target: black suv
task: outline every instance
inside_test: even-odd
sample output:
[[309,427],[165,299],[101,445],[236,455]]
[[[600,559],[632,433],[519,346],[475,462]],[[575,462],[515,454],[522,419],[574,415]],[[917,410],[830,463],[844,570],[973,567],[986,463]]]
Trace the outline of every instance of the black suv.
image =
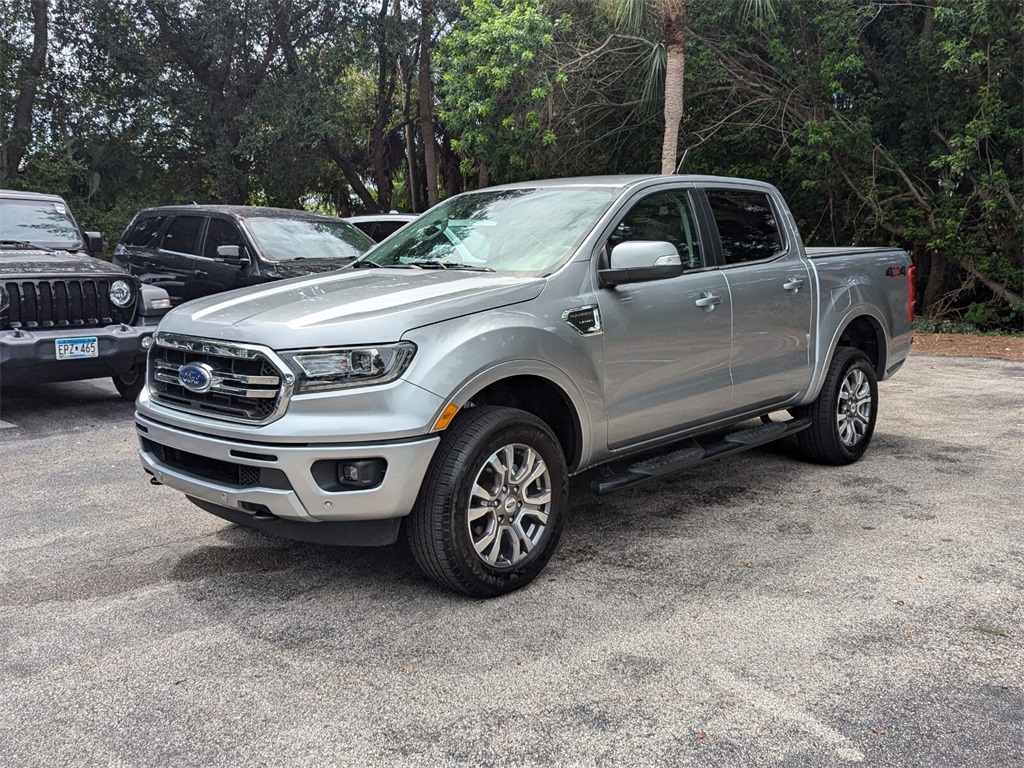
[[65,201],[59,196],[0,189],[0,385],[75,380],[111,376],[121,396],[134,401],[144,381],[146,351],[153,330],[171,304],[165,291],[154,287],[140,285],[139,281],[107,262],[93,257],[103,249],[100,233],[82,232]]
[[175,304],[225,290],[336,269],[348,264],[372,247],[373,241],[353,226],[340,218],[300,211],[265,207],[215,205],[188,205],[145,209],[136,214],[114,251],[113,260],[145,283],[165,288]]

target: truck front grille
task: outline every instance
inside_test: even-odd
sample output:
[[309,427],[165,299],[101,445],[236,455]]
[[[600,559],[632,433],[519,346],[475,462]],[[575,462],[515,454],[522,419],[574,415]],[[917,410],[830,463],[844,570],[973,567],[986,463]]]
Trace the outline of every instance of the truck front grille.
[[[225,420],[256,424],[268,423],[281,415],[293,388],[294,377],[272,352],[258,347],[163,333],[158,333],[150,353],[148,371],[150,392],[154,400],[165,406]],[[211,382],[202,392],[185,386],[179,374],[183,368],[196,363],[208,372]]]
[[76,328],[98,328],[117,322],[109,296],[111,279],[69,278],[70,279],[5,280],[2,285],[9,298],[9,306],[3,317],[3,329]]

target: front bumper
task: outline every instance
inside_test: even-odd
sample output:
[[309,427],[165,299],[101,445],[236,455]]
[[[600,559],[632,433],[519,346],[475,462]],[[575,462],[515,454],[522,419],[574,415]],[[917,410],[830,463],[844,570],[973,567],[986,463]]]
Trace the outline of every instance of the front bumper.
[[[156,326],[150,325],[113,324],[100,328],[69,328],[40,330],[0,331],[0,384],[11,384],[69,381],[110,376],[125,373],[135,365],[145,363],[146,353],[142,346],[143,339],[151,336]],[[56,359],[56,339],[96,337],[98,342],[98,357],[63,361]]]
[[[351,443],[322,443],[297,445],[262,443],[213,437],[163,424],[136,412],[136,425],[141,445],[139,455],[144,468],[156,481],[185,493],[190,498],[221,508],[243,512],[253,517],[274,518],[307,523],[359,521],[399,518],[410,513],[440,438],[436,436],[391,442]],[[313,464],[323,461],[383,459],[387,465],[380,485],[367,490],[324,490],[313,475]]]

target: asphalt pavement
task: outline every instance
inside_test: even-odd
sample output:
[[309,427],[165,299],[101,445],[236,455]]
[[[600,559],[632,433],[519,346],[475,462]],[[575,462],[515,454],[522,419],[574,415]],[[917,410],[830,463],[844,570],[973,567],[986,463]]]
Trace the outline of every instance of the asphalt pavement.
[[420,575],[403,545],[379,549],[332,548],[277,540],[234,526],[198,510],[172,489],[150,486],[137,461],[131,406],[104,380],[0,392],[0,765],[9,766],[718,766],[1024,766],[1024,363],[913,355],[903,371],[880,385],[881,407],[874,443],[863,461],[840,469],[801,463],[783,443],[604,498],[590,493],[586,477],[573,481],[570,517],[559,550],[534,585],[501,599],[475,601],[445,591]]

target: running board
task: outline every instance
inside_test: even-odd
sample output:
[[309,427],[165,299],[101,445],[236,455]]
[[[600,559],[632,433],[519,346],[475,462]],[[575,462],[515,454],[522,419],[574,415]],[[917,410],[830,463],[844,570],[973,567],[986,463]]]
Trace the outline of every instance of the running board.
[[664,476],[713,460],[744,451],[802,431],[811,425],[810,418],[796,418],[783,422],[771,422],[727,434],[714,441],[701,443],[699,438],[691,441],[687,447],[642,460],[630,466],[623,472],[602,477],[591,482],[593,491],[601,495]]

